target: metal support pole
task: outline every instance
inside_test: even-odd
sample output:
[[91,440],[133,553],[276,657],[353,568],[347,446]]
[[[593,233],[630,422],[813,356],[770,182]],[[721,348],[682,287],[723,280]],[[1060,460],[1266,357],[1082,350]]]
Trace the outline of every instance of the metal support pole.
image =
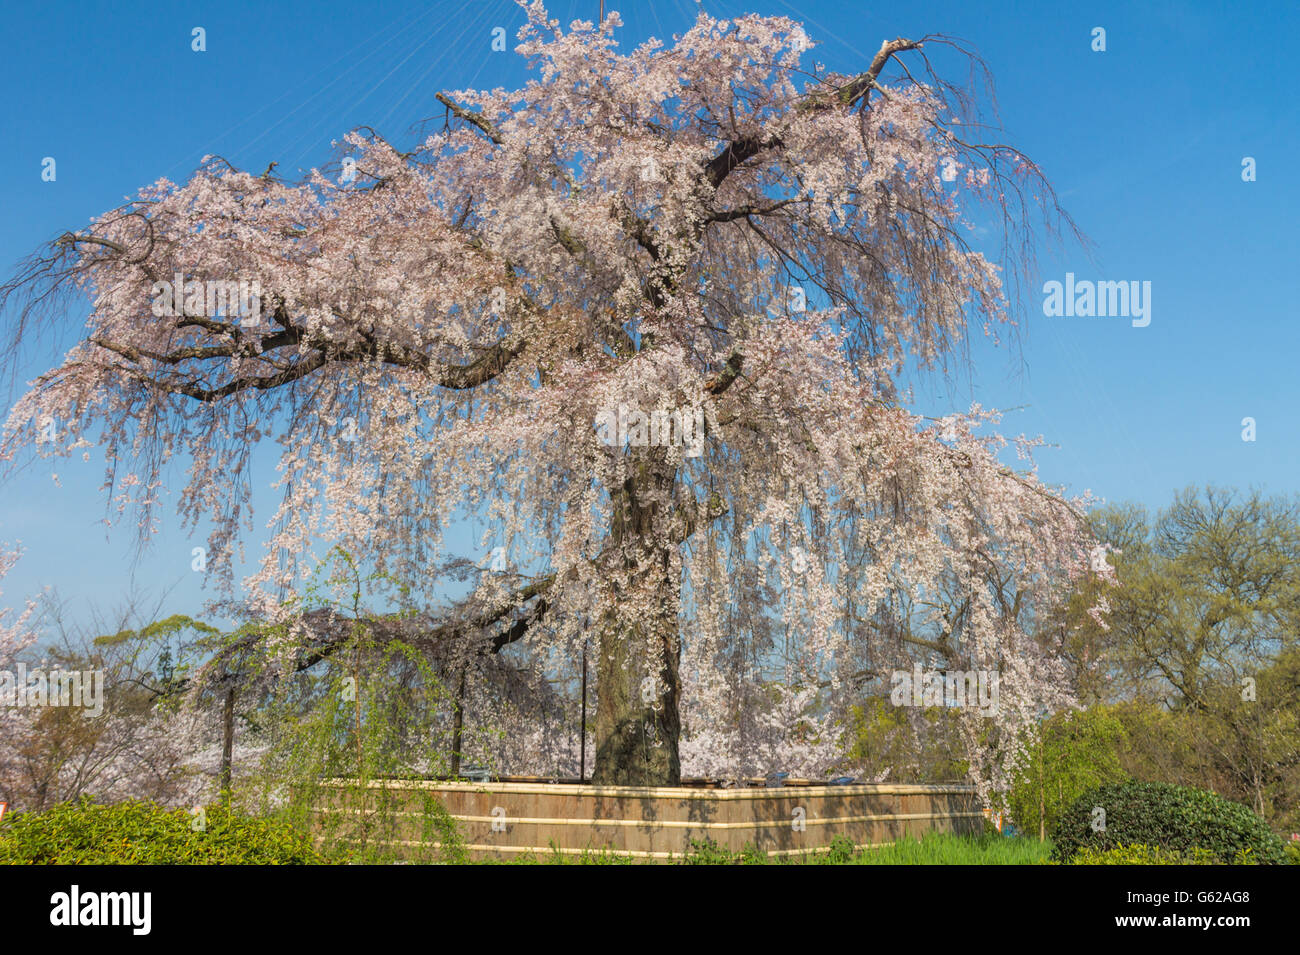
[[585,781],[586,732],[587,708],[587,641],[584,640],[582,655],[582,685],[580,747],[580,781]]

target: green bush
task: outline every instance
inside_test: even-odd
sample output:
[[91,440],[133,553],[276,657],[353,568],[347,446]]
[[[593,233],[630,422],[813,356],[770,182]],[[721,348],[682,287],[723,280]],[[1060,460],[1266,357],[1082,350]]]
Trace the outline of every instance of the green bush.
[[701,839],[690,839],[688,852],[680,859],[679,864],[688,865],[727,865],[766,864],[768,861],[766,853],[747,843],[739,853],[718,845],[712,838]]
[[204,808],[202,815],[184,809],[170,810],[149,802],[127,802],[110,805],[99,805],[84,797],[80,802],[61,804],[39,813],[27,812],[7,816],[0,828],[0,864],[211,864],[240,865],[314,864],[322,861],[306,835],[279,821],[249,815],[219,805]]
[[[1209,791],[1162,783],[1127,782],[1094,787],[1075,800],[1063,814],[1053,834],[1055,860],[1067,862],[1082,848],[1107,850],[1134,844],[1182,853],[1197,849],[1208,850],[1221,864],[1249,861],[1264,864],[1286,864],[1284,845],[1261,818],[1246,806],[1233,803]],[[1098,806],[1104,811],[1104,827],[1094,828],[1094,822],[1102,822],[1101,814],[1093,815]]]
[[1107,849],[1101,849],[1088,846],[1081,847],[1071,858],[1069,864],[1074,865],[1215,865],[1219,862],[1209,850],[1197,849],[1181,852],[1139,844],[1134,844]]
[[859,852],[851,839],[844,835],[838,835],[831,841],[826,855],[818,860],[826,864],[849,864]]

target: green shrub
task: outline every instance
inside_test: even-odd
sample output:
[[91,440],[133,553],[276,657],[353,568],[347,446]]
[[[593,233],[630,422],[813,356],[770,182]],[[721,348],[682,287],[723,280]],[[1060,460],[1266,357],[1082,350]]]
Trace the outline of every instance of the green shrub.
[[826,864],[849,864],[859,852],[853,841],[843,834],[835,836],[829,846],[825,857],[818,860]]
[[1133,844],[1107,849],[1084,846],[1077,850],[1069,861],[1070,865],[1215,865],[1219,862],[1209,850],[1197,849],[1181,852],[1139,844]]
[[239,865],[315,864],[321,861],[306,835],[279,821],[249,815],[218,805],[204,808],[202,815],[183,809],[170,810],[149,802],[128,802],[101,806],[84,797],[80,802],[61,804],[39,813],[25,812],[6,817],[0,828],[0,864],[212,864]]
[[[1285,864],[1286,858],[1283,844],[1262,819],[1246,806],[1233,803],[1209,791],[1162,783],[1127,782],[1096,787],[1079,796],[1063,814],[1053,834],[1054,858],[1065,863],[1082,847],[1105,850],[1136,844],[1183,853],[1196,849],[1208,850],[1219,862],[1227,864],[1245,860],[1266,864]],[[1093,828],[1103,817],[1094,813],[1099,806],[1104,812],[1104,827]]]
[[707,837],[703,840],[691,839],[687,853],[681,858],[679,864],[688,865],[722,865],[767,864],[769,860],[766,853],[747,843],[741,851],[735,852],[719,845],[712,839]]

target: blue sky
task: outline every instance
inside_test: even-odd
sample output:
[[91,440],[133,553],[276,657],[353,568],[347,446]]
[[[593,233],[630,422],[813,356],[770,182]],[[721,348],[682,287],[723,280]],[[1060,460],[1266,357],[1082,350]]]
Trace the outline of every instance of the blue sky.
[[[838,0],[704,0],[715,17],[750,11],[800,18],[829,68],[860,70],[883,39],[942,32],[971,42],[993,69],[1007,140],[1037,160],[1095,249],[1043,250],[1019,350],[977,345],[975,382],[921,393],[917,410],[935,414],[980,403],[1022,409],[1006,417],[1004,432],[1042,434],[1056,446],[1038,455],[1043,478],[1077,491],[1159,507],[1184,485],[1214,483],[1294,493],[1300,443],[1295,215],[1300,208],[1296,171],[1286,169],[1300,152],[1293,65],[1300,50],[1300,7],[1293,3],[1108,3],[1076,4],[941,2],[869,5]],[[8,276],[18,259],[161,177],[182,179],[210,152],[259,173],[273,160],[284,177],[332,158],[331,141],[360,123],[409,142],[420,120],[442,115],[433,95],[447,88],[517,86],[526,76],[519,56],[490,51],[491,28],[503,26],[511,39],[524,17],[510,0],[432,2],[277,2],[8,5],[0,38],[0,81],[8,96],[0,121],[1,268]],[[138,561],[129,533],[105,534],[100,464],[61,463],[59,489],[39,467],[0,486],[0,541],[23,540],[27,555],[3,585],[8,606],[48,584],[73,601],[74,615],[115,604],[132,583],[154,598],[171,587],[165,610],[195,612],[204,596],[189,566],[192,541],[169,526]],[[1137,329],[1123,318],[1047,318],[1038,306],[1042,284],[1071,271],[1080,279],[1150,281],[1151,325]],[[683,30],[695,17],[695,0],[609,3],[623,15],[625,44]],[[549,9],[561,20],[594,16],[598,0],[556,0]],[[1249,415],[1257,422],[1257,441],[1243,442],[1241,421]],[[205,29],[207,52],[191,51],[192,28]],[[56,158],[57,181],[41,181],[41,162]],[[1242,159],[1256,160],[1257,181],[1242,182]],[[1093,28],[1106,29],[1106,52],[1091,49]]]

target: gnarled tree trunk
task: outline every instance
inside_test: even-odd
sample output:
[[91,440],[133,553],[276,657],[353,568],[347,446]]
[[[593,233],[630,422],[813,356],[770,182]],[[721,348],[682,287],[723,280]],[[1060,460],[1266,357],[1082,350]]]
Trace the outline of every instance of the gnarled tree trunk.
[[666,462],[661,448],[633,448],[626,481],[612,490],[613,516],[608,572],[614,585],[615,605],[601,623],[597,638],[597,703],[594,728],[596,755],[592,783],[610,785],[653,786],[678,785],[681,776],[679,755],[680,641],[678,614],[680,606],[681,571],[679,545],[673,533],[672,506],[676,469]]

